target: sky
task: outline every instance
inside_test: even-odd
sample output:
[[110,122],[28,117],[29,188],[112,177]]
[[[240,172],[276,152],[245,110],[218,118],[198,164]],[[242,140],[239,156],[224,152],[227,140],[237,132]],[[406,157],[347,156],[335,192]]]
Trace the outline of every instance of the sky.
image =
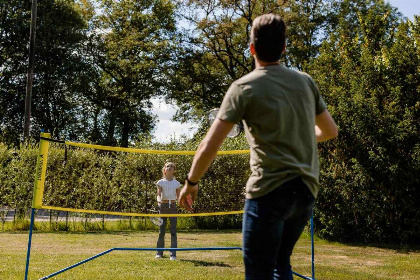
[[[177,110],[176,106],[170,104],[166,104],[163,100],[157,99],[152,99],[153,107],[153,113],[158,116],[158,120],[157,127],[153,135],[155,141],[163,143],[168,142],[172,139],[179,139],[181,135],[192,136],[197,129],[199,125],[192,123],[182,123],[171,120]],[[393,6],[398,8],[398,10],[402,13],[404,17],[408,17],[410,20],[414,20],[414,15],[420,15],[420,0],[389,0],[388,2]]]
[[410,20],[414,20],[414,15],[420,15],[420,0],[389,0],[388,2],[393,6],[398,8],[398,9],[403,15],[404,16],[409,18]]
[[164,100],[154,98],[153,100],[152,98],[153,108],[152,112],[158,116],[158,120],[157,127],[153,134],[155,142],[166,143],[173,139],[179,139],[183,135],[192,136],[197,129],[199,125],[192,123],[182,123],[175,121],[171,121],[177,109],[176,105],[166,104]]

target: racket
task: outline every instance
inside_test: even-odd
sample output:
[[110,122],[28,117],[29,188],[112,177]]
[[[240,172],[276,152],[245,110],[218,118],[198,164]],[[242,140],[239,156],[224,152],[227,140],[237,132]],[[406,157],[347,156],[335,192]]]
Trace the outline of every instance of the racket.
[[150,217],[150,221],[155,225],[159,227],[163,224],[163,219],[160,217]]
[[[240,124],[235,124],[231,130],[228,134],[227,137],[231,138],[235,138],[236,137],[241,133],[242,129]],[[219,110],[218,108],[213,108],[215,109],[211,109],[208,113],[208,120],[210,124],[211,125],[217,117]]]
[[[150,217],[150,221],[155,225],[159,227],[163,224],[163,219],[160,217]],[[148,210],[156,213],[158,213],[158,211],[152,210]]]

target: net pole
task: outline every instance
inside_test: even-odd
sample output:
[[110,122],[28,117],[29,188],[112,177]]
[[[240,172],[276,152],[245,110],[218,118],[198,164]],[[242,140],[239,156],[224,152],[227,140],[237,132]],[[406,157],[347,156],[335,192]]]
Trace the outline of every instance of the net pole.
[[34,189],[33,196],[32,207],[36,209],[42,209],[42,202],[43,198],[44,188],[46,173],[48,154],[49,145],[49,141],[41,139],[44,138],[51,138],[51,134],[47,133],[41,132],[41,138],[39,146],[39,151],[37,161],[35,177]]
[[314,255],[314,228],[313,213],[313,209],[312,211],[310,223],[311,225],[311,259],[312,275],[312,279],[315,280],[315,272]]
[[[27,254],[25,272],[25,280],[27,280],[29,268],[31,247],[33,230],[35,215],[35,208],[39,209],[42,207],[42,203],[44,187],[46,171],[48,154],[49,142],[41,139],[40,141],[36,167],[34,188],[32,205],[31,212],[31,217],[29,233]],[[41,132],[41,137],[51,138],[50,133]]]
[[29,268],[30,254],[31,248],[32,236],[34,221],[35,210],[33,207],[31,210],[31,217],[29,234],[28,245],[26,262],[25,273],[25,280],[27,280]]

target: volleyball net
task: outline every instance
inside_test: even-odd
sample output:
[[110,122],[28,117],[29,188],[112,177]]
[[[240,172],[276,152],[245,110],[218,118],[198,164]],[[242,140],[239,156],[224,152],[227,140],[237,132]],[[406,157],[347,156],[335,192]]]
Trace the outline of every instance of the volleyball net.
[[36,168],[36,174],[32,208],[107,215],[138,217],[168,217],[175,216],[179,217],[239,214],[243,212],[244,196],[244,187],[249,174],[249,150],[239,150],[219,151],[211,167],[200,181],[199,186],[199,195],[194,204],[194,212],[190,213],[180,209],[178,214],[158,214],[156,197],[157,193],[156,182],[162,178],[162,168],[168,159],[176,164],[175,177],[182,185],[191,165],[195,151],[176,151],[115,147],[87,144],[51,139],[49,133],[41,133],[40,145]]
[[[91,214],[137,217],[179,217],[202,216],[219,216],[243,213],[244,197],[244,189],[249,173],[249,150],[239,150],[219,151],[213,163],[199,183],[199,194],[194,204],[193,214],[179,208],[178,214],[158,214],[156,182],[163,177],[162,169],[166,161],[170,161],[176,164],[175,175],[182,186],[184,179],[189,171],[195,151],[182,151],[152,150],[133,148],[114,147],[64,141],[52,139],[49,133],[41,133],[36,169],[25,273],[25,280],[28,279],[29,266],[35,210],[41,209]],[[241,250],[241,247],[209,247],[204,248],[112,248],[46,276],[40,279],[48,279],[92,260],[116,250],[131,251],[162,251],[167,250],[182,251],[205,250]],[[313,220],[311,221],[312,278],[293,272],[296,276],[310,280],[315,279],[314,259]]]

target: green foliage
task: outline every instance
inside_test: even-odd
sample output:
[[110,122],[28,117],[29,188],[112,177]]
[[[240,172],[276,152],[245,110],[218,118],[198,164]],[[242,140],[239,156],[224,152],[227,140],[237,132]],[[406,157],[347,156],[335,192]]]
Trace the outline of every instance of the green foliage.
[[420,234],[420,213],[417,206],[420,196],[418,189],[420,182],[419,148],[420,130],[420,73],[417,68],[420,63],[419,34],[419,17],[414,22],[406,21],[399,22],[395,13],[389,5],[379,3],[358,13],[357,23],[352,18],[353,30],[349,34],[347,29],[348,25],[343,19],[335,33],[331,34],[331,38],[323,44],[320,55],[310,67],[310,71],[316,80],[332,115],[339,127],[339,136],[337,140],[321,145],[321,188],[316,213],[318,225],[323,235],[337,240],[356,241],[418,243]]
[[254,66],[249,50],[250,32],[253,20],[261,14],[271,12],[281,15],[288,26],[288,39],[285,56],[281,59],[286,65],[301,70],[317,55],[322,41],[328,36],[328,32],[336,25],[339,1],[330,0],[326,1],[313,0],[269,1],[243,0],[239,1],[222,1],[218,0],[185,2],[181,5],[182,19],[189,23],[191,31],[187,28],[183,34],[184,40],[174,66],[176,70],[171,75],[170,91],[167,98],[174,100],[179,107],[176,118],[185,121],[193,118],[198,121],[202,121],[206,116],[206,112],[212,108],[219,107],[230,84],[237,79],[253,70]]
[[[72,140],[82,140],[125,146],[140,133],[150,133],[156,121],[151,111],[150,97],[162,95],[167,91],[165,72],[172,62],[171,58],[178,38],[175,26],[174,5],[171,1],[158,0],[152,1],[49,0],[38,2],[35,50],[35,62],[32,104],[32,136],[36,136],[41,129],[51,132],[54,137]],[[31,12],[30,1],[13,1],[1,1],[0,15],[0,141],[10,145],[19,146],[23,119],[27,65],[27,42]]]
[[[182,182],[190,167],[193,156],[171,155],[133,154],[106,152],[78,149],[69,149],[67,159],[64,164],[64,151],[60,149],[50,149],[49,162],[50,166],[47,174],[44,201],[45,205],[50,205],[80,209],[92,209],[97,210],[148,213],[152,210],[157,211],[155,182],[162,177],[162,167],[166,159],[172,159],[177,165],[176,176]],[[195,206],[195,211],[200,213],[209,211],[213,212],[235,210],[241,210],[243,202],[243,190],[246,180],[248,155],[226,155],[217,157],[212,167],[200,183],[200,195]]]
[[26,46],[29,35],[30,1],[13,0],[9,1],[2,0],[0,6],[0,141],[9,144],[13,144],[19,147],[19,137],[23,122],[24,100],[27,66],[27,51]]
[[24,218],[28,209],[30,210],[35,171],[34,170],[37,149],[31,146],[23,149],[8,149],[4,144],[0,143],[0,165],[1,169],[0,176],[0,195],[1,207],[11,208],[16,210],[18,218]]
[[[57,137],[64,136],[71,138],[75,132],[80,129],[80,121],[78,112],[81,106],[83,93],[86,89],[86,84],[78,82],[76,77],[85,76],[92,68],[82,56],[82,48],[86,38],[87,24],[79,12],[77,4],[71,0],[49,1],[38,1],[37,23],[35,47],[35,62],[32,104],[32,131],[37,134],[42,127]],[[31,1],[2,1],[0,9],[0,70],[0,140],[5,143],[19,146],[24,112],[24,102],[26,89],[27,57],[27,47],[29,35],[29,26],[31,15]]]
[[[111,1],[103,0],[98,3],[100,7],[90,22],[90,28],[94,31],[90,37],[89,45],[91,49],[87,55],[91,56],[97,72],[93,80],[87,81],[90,85],[91,91],[88,95],[88,99],[97,107],[96,115],[92,114],[95,124],[92,133],[88,138],[93,141],[109,145],[118,145],[127,147],[129,143],[138,133],[149,133],[154,128],[155,118],[150,111],[152,105],[150,101],[151,97],[162,95],[166,84],[165,69],[169,67],[177,38],[174,13],[175,8],[171,1],[156,0],[152,1]],[[102,126],[97,124],[98,118],[102,118]]]
[[87,89],[85,84],[80,82],[76,77],[87,75],[92,67],[82,55],[88,29],[87,23],[79,12],[77,3],[71,0],[54,1],[50,0],[38,2],[35,60],[35,74],[33,87],[32,126],[33,136],[37,136],[41,128],[51,132],[55,137],[73,138],[74,134],[81,130],[80,115],[79,111],[83,101],[83,96]]

